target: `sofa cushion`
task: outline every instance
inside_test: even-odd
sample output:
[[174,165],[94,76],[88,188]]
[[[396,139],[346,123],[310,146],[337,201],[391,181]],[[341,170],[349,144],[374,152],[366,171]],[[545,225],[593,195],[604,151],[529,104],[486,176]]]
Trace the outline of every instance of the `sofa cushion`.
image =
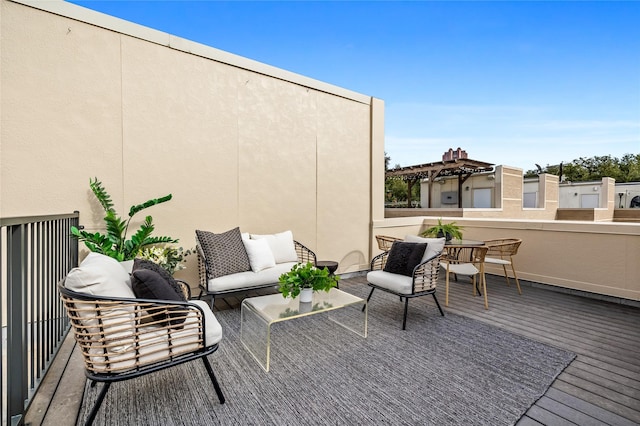
[[243,242],[248,255],[252,271],[255,272],[259,272],[264,269],[274,267],[276,264],[273,253],[266,239],[256,239],[252,240],[243,238]]
[[293,233],[290,230],[279,233],[266,235],[251,234],[251,239],[266,239],[273,253],[274,257],[276,263],[297,262],[298,258],[293,238]]
[[445,243],[445,238],[424,238],[419,236],[413,235],[406,235],[404,241],[409,242],[423,243],[427,243],[427,247],[422,258],[422,262],[423,262],[439,254],[443,251]]
[[218,234],[206,231],[196,230],[196,237],[204,255],[207,268],[208,279],[220,277],[234,273],[250,271],[251,267],[245,247],[242,241],[240,230],[237,228]]
[[91,252],[81,263],[78,267],[73,268],[67,275],[65,282],[65,287],[77,292],[94,295],[112,297],[135,298],[131,286],[129,274],[125,270],[116,260],[110,257],[99,253]]
[[[183,291],[181,287],[177,282],[173,276],[166,269],[150,260],[137,258],[134,261],[133,269],[132,272],[142,269],[153,271],[157,274],[179,295],[180,299],[168,299],[171,300],[177,300],[186,301]],[[132,282],[132,288],[133,286],[133,280]],[[135,288],[134,291],[135,294]]]
[[278,279],[282,274],[290,271],[297,262],[289,262],[285,263],[280,263],[271,268],[268,268],[256,273],[251,271],[228,275],[216,278],[209,279],[207,285],[208,291],[212,293],[230,291],[241,290],[257,286],[265,286],[269,284],[278,285]]
[[427,245],[426,243],[414,243],[410,242],[394,241],[390,250],[384,269],[387,272],[409,276],[413,276],[413,270],[417,265],[421,263],[422,258]]

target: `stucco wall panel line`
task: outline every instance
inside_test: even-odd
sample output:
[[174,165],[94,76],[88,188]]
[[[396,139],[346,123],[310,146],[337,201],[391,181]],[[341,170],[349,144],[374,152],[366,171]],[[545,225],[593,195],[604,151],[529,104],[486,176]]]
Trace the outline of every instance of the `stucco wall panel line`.
[[279,79],[330,94],[338,96],[365,104],[371,104],[371,97],[320,81],[262,63],[211,47],[127,21],[63,1],[8,0],[10,1],[96,26],[105,29],[188,53],[264,75]]

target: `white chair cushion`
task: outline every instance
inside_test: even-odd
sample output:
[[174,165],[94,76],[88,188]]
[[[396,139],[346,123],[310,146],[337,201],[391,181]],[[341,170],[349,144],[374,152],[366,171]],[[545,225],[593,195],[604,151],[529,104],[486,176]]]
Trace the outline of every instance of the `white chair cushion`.
[[[167,359],[170,354],[175,356],[180,354],[194,351],[198,349],[199,332],[195,310],[188,315],[181,329],[147,327],[143,328],[144,332],[141,336],[145,343],[139,348],[139,355],[138,362],[144,365]],[[106,372],[110,370],[125,371],[136,367],[136,361],[131,352],[131,346],[127,346],[127,351],[123,352],[121,347],[108,346],[106,355],[105,348],[102,342],[96,342],[95,348],[90,349],[93,366],[96,371]],[[203,301],[194,300],[189,302],[200,306],[204,312],[205,336],[204,344],[208,347],[222,341],[222,328],[207,303]],[[171,341],[171,349],[169,345],[169,337]]]
[[494,258],[485,257],[485,263],[497,264],[504,265],[510,265],[511,263],[510,261],[506,259]]
[[251,234],[251,239],[266,239],[271,249],[277,264],[288,262],[297,262],[298,258],[293,238],[293,233],[289,230],[277,234],[263,235]]
[[276,264],[273,253],[266,239],[256,239],[252,240],[243,238],[243,242],[248,255],[252,271],[255,272],[259,272],[264,269],[274,267]]
[[[117,260],[98,253],[91,252],[81,263],[78,267],[74,268],[68,273],[64,284],[66,288],[81,293],[109,297],[135,298],[131,285],[129,275]],[[81,308],[86,305],[88,311],[80,310],[79,315],[83,320],[85,325],[89,327],[89,332],[98,333],[101,328],[107,330],[115,342],[111,347],[111,351],[115,353],[124,351],[135,343],[131,331],[134,326],[134,315],[133,308],[123,305],[116,305],[111,309],[103,309],[101,323],[93,315],[93,307],[92,303],[76,302],[77,307]]]
[[424,238],[419,236],[413,235],[406,235],[404,241],[411,242],[423,243],[427,243],[427,247],[422,258],[422,262],[427,260],[442,252],[444,248],[445,242],[445,238]]
[[413,281],[412,277],[405,276],[405,275],[391,273],[381,270],[367,272],[367,281],[372,284],[392,291],[401,294],[411,294]]
[[[471,263],[463,263],[459,264],[449,264],[448,267],[449,273],[453,273],[459,275],[472,276],[478,274],[479,270]],[[446,270],[447,270],[447,263],[441,261],[440,266]]]
[[66,288],[81,293],[102,296],[113,297],[136,298],[131,288],[130,276],[119,262],[112,258],[99,253],[91,252],[81,263],[78,267],[72,269],[67,275],[65,282]]

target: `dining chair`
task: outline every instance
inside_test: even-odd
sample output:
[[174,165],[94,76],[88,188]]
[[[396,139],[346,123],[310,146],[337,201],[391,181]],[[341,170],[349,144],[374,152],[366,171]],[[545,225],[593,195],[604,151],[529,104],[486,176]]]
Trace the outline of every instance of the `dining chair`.
[[[461,245],[451,246],[446,248],[446,253],[441,257],[440,266],[446,271],[445,280],[445,306],[448,306],[450,274],[452,274],[471,277],[472,281],[474,297],[478,292],[478,283],[481,288],[480,291],[484,297],[484,301],[485,309],[488,309],[488,300],[484,267],[485,257],[488,250],[487,246],[472,245],[466,246]],[[479,276],[479,282],[476,280]]]
[[390,250],[394,241],[403,240],[400,238],[382,235],[376,235],[375,237],[378,244],[379,249],[385,251],[386,251]]
[[522,241],[521,239],[511,238],[504,238],[484,241],[488,248],[487,255],[485,258],[485,263],[489,264],[502,265],[507,284],[510,286],[510,278],[507,271],[507,265],[510,265],[517,288],[519,294],[522,294],[521,289],[514,265],[513,258],[517,253]]

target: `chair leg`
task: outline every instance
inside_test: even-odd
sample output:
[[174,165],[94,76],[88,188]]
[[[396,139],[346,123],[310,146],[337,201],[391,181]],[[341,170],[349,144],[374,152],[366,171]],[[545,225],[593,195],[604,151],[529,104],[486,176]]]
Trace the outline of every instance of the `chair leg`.
[[225,402],[225,398],[220,387],[212,368],[206,356],[202,357],[202,358],[213,385],[220,402],[220,404],[224,404]]
[[507,272],[506,265],[503,264],[502,266],[503,266],[504,275],[508,286],[510,286],[510,279]]
[[369,295],[366,300],[367,303],[364,305],[363,306],[362,311],[363,313],[366,307],[366,306],[369,302],[375,289],[373,286]]
[[482,287],[483,287],[485,309],[489,310],[488,303],[488,298],[486,282],[486,277],[484,273],[482,270],[480,278]]
[[444,316],[444,313],[438,301],[435,293],[432,294],[432,295],[437,306],[442,316]]
[[[105,382],[102,389],[99,394],[97,399],[85,423],[85,426],[89,426],[93,424],[93,422],[102,403],[111,384],[111,382]],[[94,380],[92,386],[93,388],[95,382]]]
[[448,307],[449,293],[449,273],[447,270],[446,274],[445,287],[445,306]]
[[517,289],[519,294],[521,295],[522,293],[518,278],[514,267],[513,263],[512,261],[511,266],[514,277],[514,279],[516,282]]
[[403,319],[403,323],[402,330],[405,330],[406,328],[406,323],[408,308],[408,304],[409,298],[405,298],[404,315]]

